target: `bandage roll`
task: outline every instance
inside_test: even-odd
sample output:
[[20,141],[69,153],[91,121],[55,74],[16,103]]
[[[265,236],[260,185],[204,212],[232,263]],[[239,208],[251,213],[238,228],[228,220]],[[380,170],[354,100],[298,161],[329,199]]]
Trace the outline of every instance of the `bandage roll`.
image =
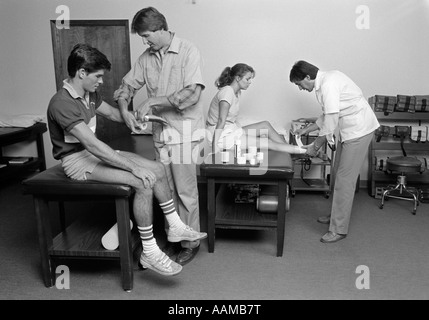
[[255,156],[257,152],[257,147],[255,146],[249,146],[248,149],[248,153],[252,155],[253,156]]
[[254,156],[253,154],[249,153],[245,153],[242,155],[246,157],[246,161],[250,161]]
[[[117,222],[116,224],[111,227],[103,236],[101,240],[103,247],[108,250],[115,250],[119,247],[118,228]],[[133,227],[133,224],[131,220],[130,221],[130,231]]]
[[224,164],[225,163],[229,162],[229,153],[228,151],[225,151],[221,152],[221,160]]
[[246,164],[246,156],[240,156],[238,157],[237,158],[237,164]]

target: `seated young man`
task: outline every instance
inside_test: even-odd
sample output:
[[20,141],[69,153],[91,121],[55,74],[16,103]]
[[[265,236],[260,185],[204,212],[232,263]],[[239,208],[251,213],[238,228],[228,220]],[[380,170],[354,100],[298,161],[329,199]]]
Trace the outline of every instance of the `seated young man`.
[[79,180],[91,180],[108,183],[118,183],[130,185],[135,189],[135,196],[133,204],[134,215],[142,241],[143,249],[140,260],[142,266],[167,276],[178,274],[182,270],[182,266],[173,261],[160,250],[153,235],[153,216],[152,199],[156,197],[165,215],[168,226],[167,237],[169,242],[194,241],[206,238],[207,234],[196,231],[183,223],[177,213],[167,181],[164,166],[161,162],[151,161],[133,153],[122,151],[116,151],[95,137],[96,115],[101,115],[113,121],[124,122],[118,110],[105,102],[96,90],[103,82],[103,77],[105,70],[110,70],[111,65],[105,55],[95,48],[85,44],[78,44],[72,50],[68,59],[68,70],[69,78],[64,81],[64,85],[50,100],[47,113],[48,126],[53,147],[53,155],[55,159],[61,160],[63,169],[69,178]]

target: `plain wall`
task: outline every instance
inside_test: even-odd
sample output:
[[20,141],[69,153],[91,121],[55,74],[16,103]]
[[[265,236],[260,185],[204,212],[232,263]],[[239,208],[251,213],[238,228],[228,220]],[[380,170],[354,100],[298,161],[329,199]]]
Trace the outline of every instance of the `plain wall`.
[[[289,82],[289,71],[295,61],[304,59],[324,70],[336,69],[345,72],[360,86],[367,98],[375,94],[429,94],[427,75],[429,68],[429,36],[429,0],[257,0],[166,0],[150,1],[128,0],[0,0],[0,112],[8,114],[45,114],[48,102],[55,92],[55,82],[51,34],[49,21],[57,18],[56,8],[60,5],[68,5],[71,20],[127,19],[131,20],[136,12],[145,6],[154,6],[166,16],[171,31],[195,43],[200,50],[204,59],[203,75],[206,83],[203,99],[207,108],[216,90],[213,83],[224,67],[240,62],[248,63],[256,69],[256,76],[250,88],[241,95],[241,116],[251,119],[271,121],[276,127],[288,130],[292,119],[319,115],[321,111],[313,93],[300,92],[297,87]],[[132,64],[144,49],[140,37],[131,33],[130,38]],[[365,5],[369,10],[369,29],[359,29],[355,23],[361,19],[363,12],[358,9]],[[48,168],[58,163],[52,157],[49,136],[44,134]],[[367,179],[367,165],[362,168],[361,177]],[[146,96],[142,92],[137,98],[137,103]]]

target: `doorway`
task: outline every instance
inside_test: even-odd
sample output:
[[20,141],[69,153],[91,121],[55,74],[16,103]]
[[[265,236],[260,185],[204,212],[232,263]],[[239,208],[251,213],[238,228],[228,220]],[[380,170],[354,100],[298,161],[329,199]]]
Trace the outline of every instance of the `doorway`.
[[[57,92],[63,85],[63,80],[68,77],[67,68],[67,59],[73,47],[78,43],[86,43],[96,48],[106,55],[112,66],[111,71],[106,73],[103,79],[104,83],[101,87],[101,93],[104,101],[115,107],[116,105],[113,96],[114,91],[119,88],[123,77],[131,68],[129,37],[129,24],[128,20],[70,20],[70,28],[57,28],[56,20],[50,20],[53,49],[56,84]],[[97,117],[97,128],[96,135],[101,141],[108,142],[126,134],[130,134],[130,131],[126,125],[122,123],[117,123],[102,117]],[[129,104],[129,110],[132,110],[132,104]]]

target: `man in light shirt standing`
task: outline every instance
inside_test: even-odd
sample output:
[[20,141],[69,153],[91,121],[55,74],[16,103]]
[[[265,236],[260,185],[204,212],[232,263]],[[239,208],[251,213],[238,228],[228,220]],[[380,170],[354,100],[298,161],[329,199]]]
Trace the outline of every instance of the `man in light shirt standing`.
[[290,74],[290,81],[298,86],[300,90],[305,90],[309,92],[315,91],[317,99],[322,108],[322,115],[317,118],[316,122],[302,129],[298,130],[294,133],[302,135],[319,129],[319,135],[312,144],[303,147],[307,149],[307,154],[313,157],[326,142],[330,145],[334,144],[334,132],[338,127],[339,135],[333,168],[331,174],[331,181],[333,193],[331,212],[330,216],[319,217],[318,222],[330,225],[329,230],[320,240],[324,243],[332,243],[343,239],[347,236],[348,232],[357,179],[361,168],[366,158],[369,145],[372,140],[375,131],[379,126],[378,120],[359,87],[348,77],[340,71],[322,71],[317,67],[305,61],[298,61],[292,68]]
[[[197,170],[195,157],[205,136],[204,127],[204,118],[201,94],[205,86],[202,77],[202,61],[199,50],[190,42],[177,36],[174,32],[169,31],[166,19],[159,11],[152,7],[148,7],[136,12],[132,22],[132,32],[142,37],[143,43],[149,47],[139,56],[131,70],[124,77],[121,85],[113,96],[117,101],[125,123],[134,132],[139,132],[138,121],[143,119],[146,114],[151,113],[164,119],[168,124],[164,127],[158,123],[154,123],[152,128],[153,138],[157,159],[165,164],[169,183],[175,199],[175,203],[181,218],[195,230],[200,230],[198,190],[197,185]],[[183,265],[191,261],[197,253],[200,245],[200,241],[182,241],[181,246],[168,243],[164,251],[170,256],[177,255],[176,262]],[[145,86],[148,98],[135,108],[135,114],[127,112],[128,106],[137,92]]]

